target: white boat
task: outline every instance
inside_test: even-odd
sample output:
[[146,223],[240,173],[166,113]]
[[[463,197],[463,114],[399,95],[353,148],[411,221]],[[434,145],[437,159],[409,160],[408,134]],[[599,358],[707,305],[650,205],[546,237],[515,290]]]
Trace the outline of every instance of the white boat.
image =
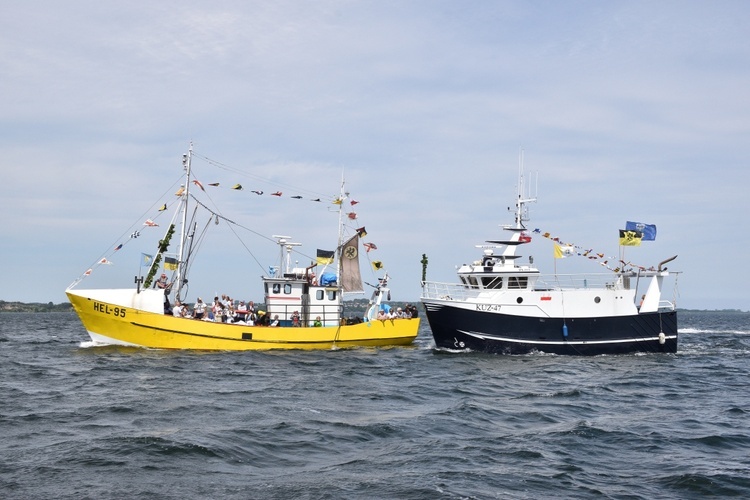
[[[236,350],[281,349],[326,349],[365,346],[409,345],[417,337],[420,319],[376,319],[385,297],[390,295],[387,272],[377,279],[364,316],[357,321],[343,318],[345,292],[363,292],[359,268],[360,231],[348,237],[344,235],[343,202],[347,198],[342,181],[341,193],[333,200],[339,210],[339,232],[337,248],[330,264],[319,278],[313,275],[318,265],[315,261],[303,269],[291,266],[291,254],[299,243],[292,242],[288,236],[273,235],[280,249],[279,261],[261,278],[266,310],[253,322],[244,314],[236,321],[208,320],[209,312],[201,319],[174,316],[170,311],[177,302],[187,302],[187,272],[198,261],[197,250],[205,242],[195,230],[202,212],[204,220],[235,224],[197,198],[205,192],[202,184],[191,176],[193,145],[183,157],[184,182],[176,194],[179,199],[177,211],[161,240],[144,255],[153,258],[146,275],[135,276],[135,287],[78,289],[92,269],[88,270],[65,291],[90,337],[96,343],[164,349]],[[153,287],[160,272],[168,275],[169,291]],[[278,321],[278,326],[267,326],[262,316]],[[108,257],[103,257],[98,264],[108,264]],[[169,254],[174,242],[177,250]]]
[[[542,275],[530,258],[528,263],[521,263],[517,250],[532,240],[525,224],[528,220],[527,204],[537,200],[524,191],[524,174],[519,170],[518,195],[515,202],[515,224],[502,226],[511,236],[501,240],[491,240],[476,246],[483,250],[479,260],[458,267],[458,283],[423,282],[421,298],[436,346],[441,349],[463,351],[469,350],[501,354],[526,354],[536,352],[573,355],[619,354],[641,352],[676,353],[678,338],[676,300],[663,300],[665,279],[676,274],[668,271],[665,264],[677,257],[668,258],[654,267],[617,268],[607,273],[567,275]],[[646,289],[642,302],[637,291],[641,286]]]

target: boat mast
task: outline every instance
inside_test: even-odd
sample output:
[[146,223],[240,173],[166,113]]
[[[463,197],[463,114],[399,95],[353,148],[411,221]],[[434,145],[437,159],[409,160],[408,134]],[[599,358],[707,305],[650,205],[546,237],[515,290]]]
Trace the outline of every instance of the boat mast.
[[526,193],[525,179],[523,167],[523,150],[520,151],[519,158],[518,187],[517,198],[515,205],[515,225],[514,229],[519,230],[525,230],[524,222],[529,220],[526,204],[536,201],[536,197],[531,197],[529,186],[528,191]]
[[183,253],[186,242],[187,228],[187,205],[189,197],[192,151],[193,145],[191,141],[187,154],[183,154],[183,166],[185,173],[185,188],[182,194],[181,206],[182,214],[182,220],[180,237],[178,251],[178,261],[176,281],[177,281],[177,287],[175,297],[177,300],[181,300],[181,292],[183,285],[184,278],[183,273]]
[[343,210],[344,200],[348,198],[348,193],[345,192],[345,181],[343,171],[342,172],[339,200],[338,204],[339,208],[338,235],[338,240],[336,253],[338,272],[338,281],[340,286],[342,271],[343,236]]

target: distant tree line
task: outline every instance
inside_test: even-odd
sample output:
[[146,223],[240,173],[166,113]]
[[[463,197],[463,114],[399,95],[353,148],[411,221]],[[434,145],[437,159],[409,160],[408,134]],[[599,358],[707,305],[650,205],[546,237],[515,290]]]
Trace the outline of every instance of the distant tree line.
[[14,301],[11,302],[0,300],[0,313],[5,312],[69,312],[73,311],[72,305],[67,302],[56,304],[52,302],[44,303],[26,303]]

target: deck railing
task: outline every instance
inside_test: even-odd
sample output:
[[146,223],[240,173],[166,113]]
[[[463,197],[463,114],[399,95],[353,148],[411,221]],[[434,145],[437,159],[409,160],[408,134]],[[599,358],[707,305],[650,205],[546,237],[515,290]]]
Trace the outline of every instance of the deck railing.
[[[534,281],[529,283],[529,289],[537,291],[543,291],[604,288],[613,289],[630,287],[628,280],[635,281],[632,277],[627,277],[622,281],[618,281],[618,276],[608,273],[602,274],[588,274],[584,275],[578,274],[536,275]],[[485,290],[475,286],[466,285],[459,283],[423,282],[422,289],[422,298],[441,299],[466,300],[477,296]],[[514,288],[507,288],[503,290],[513,292]]]

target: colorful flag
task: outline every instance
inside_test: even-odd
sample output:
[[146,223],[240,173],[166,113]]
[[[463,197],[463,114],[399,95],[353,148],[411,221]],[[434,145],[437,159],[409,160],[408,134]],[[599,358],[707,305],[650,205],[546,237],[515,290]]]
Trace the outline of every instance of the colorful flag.
[[383,263],[380,261],[372,261],[371,266],[372,264],[373,269],[377,271],[383,268]]
[[574,247],[570,245],[560,245],[556,243],[554,245],[554,258],[564,258],[571,255],[575,255]]
[[640,246],[643,235],[640,231],[619,230],[619,246]]
[[220,185],[220,183],[218,182],[214,183],[209,183],[209,186],[215,187],[219,187]]
[[627,221],[625,229],[631,231],[637,231],[642,233],[642,241],[654,241],[656,237],[657,230],[656,225],[652,224],[648,224],[637,222]]
[[356,230],[359,236],[362,238],[367,235],[367,233],[365,228],[364,226],[362,227],[356,229]]
[[152,219],[147,219],[143,224],[144,226],[153,227],[158,227],[158,224],[151,220]]
[[252,192],[258,195],[262,195],[263,193],[263,191],[261,190],[253,190],[250,192]]
[[163,211],[167,210],[167,206],[166,203],[162,205],[163,206],[159,208],[159,211]]
[[359,203],[357,200],[351,199],[350,200],[350,204],[353,206]]
[[342,245],[340,281],[344,292],[363,292],[362,281],[360,273],[359,258],[359,236],[355,235]]
[[147,267],[151,265],[153,261],[153,256],[148,254],[142,253],[141,266],[143,267]]
[[113,250],[116,251],[120,250],[123,246],[123,244],[120,244]]
[[177,190],[179,191],[175,192],[175,196],[182,196],[185,190],[184,186],[182,186]]
[[140,236],[140,232],[138,231],[133,231],[135,232],[131,233],[130,238],[138,238]]
[[283,193],[280,191],[276,191],[278,192],[275,192],[270,195],[275,196],[281,197]]
[[376,250],[377,248],[377,246],[373,243],[366,242],[362,245],[366,248],[366,252],[368,252],[371,250]]
[[358,215],[354,212],[349,212],[351,213],[347,213],[348,218],[352,220],[356,220],[357,216]]
[[199,181],[194,179],[192,182],[197,186],[203,191],[205,192],[205,190],[203,186]]
[[237,190],[241,190],[244,188],[240,185],[242,184],[237,183],[230,189]]
[[106,258],[102,258],[99,262],[99,264],[106,265],[112,265],[113,263],[107,259]]
[[532,239],[531,236],[526,233],[521,233],[519,237],[519,241],[524,242],[531,242]]
[[178,265],[178,260],[175,258],[171,257],[167,257],[165,256],[164,264],[164,268],[167,270],[173,271],[177,269]]
[[333,263],[334,259],[334,251],[329,251],[317,249],[317,264],[324,265]]
[[84,276],[87,276],[91,275],[92,271],[92,270],[90,267],[86,272],[85,270]]
[[343,201],[343,199],[339,197],[340,198],[336,198],[332,203],[334,204],[341,205]]

